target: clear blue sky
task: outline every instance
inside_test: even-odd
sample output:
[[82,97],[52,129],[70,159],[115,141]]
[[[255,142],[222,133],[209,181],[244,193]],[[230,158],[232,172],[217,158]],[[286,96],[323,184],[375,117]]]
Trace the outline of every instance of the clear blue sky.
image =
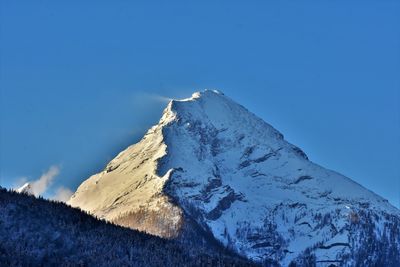
[[55,180],[50,192],[62,184],[73,190],[90,175],[102,169],[108,161],[126,146],[139,140],[148,127],[157,121],[165,104],[156,96],[187,97],[194,91],[214,87],[245,106],[281,131],[289,141],[301,147],[313,161],[350,177],[399,206],[400,168],[400,1],[304,1],[300,4],[295,1],[203,1],[161,1],[150,4],[146,1],[95,1],[48,1],[19,1],[3,0],[0,5],[0,89],[0,138],[0,185],[11,187],[20,176],[35,179],[52,165],[61,165],[61,174]]

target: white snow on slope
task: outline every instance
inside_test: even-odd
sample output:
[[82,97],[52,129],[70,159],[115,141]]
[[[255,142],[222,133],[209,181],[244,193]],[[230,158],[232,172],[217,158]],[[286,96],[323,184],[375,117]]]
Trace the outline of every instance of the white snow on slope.
[[17,189],[16,188],[16,192],[21,193],[29,194],[33,195],[34,194],[33,192],[32,185],[28,182],[26,183]]
[[[100,217],[113,220],[128,212],[143,209],[147,211],[171,210],[170,223],[178,225],[183,211],[191,215],[201,225],[210,229],[215,238],[243,255],[257,260],[274,259],[285,265],[298,256],[308,247],[317,246],[316,256],[323,260],[333,260],[348,252],[348,221],[358,209],[366,207],[378,214],[382,212],[399,215],[399,211],[382,198],[346,177],[312,163],[301,150],[285,141],[282,134],[259,118],[218,91],[207,90],[193,94],[191,98],[170,101],[159,123],[150,129],[139,143],[127,148],[108,164],[104,171],[91,177],[80,186],[69,202],[73,206],[78,206]],[[153,234],[162,234],[153,230]]]

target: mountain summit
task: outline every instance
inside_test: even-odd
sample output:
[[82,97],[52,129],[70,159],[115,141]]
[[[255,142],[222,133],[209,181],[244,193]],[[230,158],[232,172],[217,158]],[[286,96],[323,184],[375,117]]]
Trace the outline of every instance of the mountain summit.
[[33,189],[31,183],[27,182],[26,183],[17,189],[16,188],[16,192],[21,193],[30,194],[28,195],[33,195],[34,193],[33,194]]
[[313,163],[301,149],[287,142],[281,133],[246,109],[218,91],[207,90],[193,94],[191,98],[170,101],[158,124],[149,129],[141,141],[129,147],[110,162],[102,172],[92,176],[81,184],[68,203],[102,218],[163,237],[184,240],[194,234],[204,237],[201,243],[206,244],[211,239],[243,256],[265,264],[290,265],[353,265],[368,266],[372,264],[395,266],[400,263],[400,211],[391,205],[384,199],[344,176]]

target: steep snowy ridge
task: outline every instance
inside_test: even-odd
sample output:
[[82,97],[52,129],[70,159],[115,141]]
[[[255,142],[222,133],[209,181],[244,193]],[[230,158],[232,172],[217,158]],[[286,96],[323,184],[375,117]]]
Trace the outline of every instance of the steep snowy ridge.
[[[285,266],[292,262],[300,264],[310,261],[322,266],[333,264],[359,264],[365,253],[377,252],[367,260],[378,262],[390,252],[394,263],[400,262],[400,212],[385,200],[346,177],[312,163],[301,149],[285,141],[282,134],[262,120],[218,91],[207,90],[193,94],[191,98],[170,101],[159,123],[151,128],[140,142],[127,148],[108,164],[104,171],[91,177],[80,186],[69,202],[73,206],[78,206],[100,217],[165,237],[177,237],[188,218],[213,235],[215,239],[242,255],[261,262],[278,263]],[[370,246],[386,246],[384,250]]]

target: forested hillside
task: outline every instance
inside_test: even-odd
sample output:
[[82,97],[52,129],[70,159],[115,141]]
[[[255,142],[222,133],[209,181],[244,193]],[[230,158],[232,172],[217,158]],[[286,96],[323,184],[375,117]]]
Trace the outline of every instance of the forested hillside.
[[234,256],[223,253],[216,253],[212,256],[208,255],[202,251],[191,251],[186,248],[184,249],[173,241],[164,239],[133,230],[114,225],[95,218],[78,209],[72,208],[64,204],[10,191],[0,188],[0,266],[136,266],[251,266],[252,264]]

